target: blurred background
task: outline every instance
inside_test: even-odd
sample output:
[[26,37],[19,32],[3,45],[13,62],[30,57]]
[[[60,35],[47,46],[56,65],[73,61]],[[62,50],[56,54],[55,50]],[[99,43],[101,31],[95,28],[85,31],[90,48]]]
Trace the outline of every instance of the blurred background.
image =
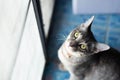
[[67,71],[63,71],[59,70],[58,65],[60,61],[59,61],[57,52],[59,48],[65,40],[70,31],[72,30],[78,25],[84,22],[92,16],[95,16],[95,18],[92,25],[92,29],[91,29],[97,41],[102,42],[108,44],[112,47],[120,51],[120,0],[67,0],[0,0],[0,80],[67,80],[69,76],[69,74]]
[[102,42],[108,44],[116,49],[120,51],[120,9],[118,9],[120,6],[120,2],[117,0],[113,2],[112,0],[56,0],[55,2],[54,9],[51,22],[49,34],[47,42],[47,48],[48,62],[45,69],[44,76],[44,80],[64,80],[68,79],[69,75],[69,73],[65,71],[61,71],[58,69],[58,65],[59,61],[57,56],[57,52],[59,48],[65,40],[65,39],[71,30],[76,27],[76,25],[80,24],[84,22],[92,16],[93,16],[94,14],[95,18],[92,25],[92,33],[93,31],[95,38],[98,40],[96,41]]

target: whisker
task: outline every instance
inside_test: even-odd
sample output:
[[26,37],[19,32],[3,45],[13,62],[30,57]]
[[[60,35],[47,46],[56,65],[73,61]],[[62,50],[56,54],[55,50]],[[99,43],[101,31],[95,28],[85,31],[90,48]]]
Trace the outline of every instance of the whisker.
[[60,34],[56,35],[57,40],[60,41],[58,40],[62,41],[65,41],[67,37],[67,35],[65,34]]

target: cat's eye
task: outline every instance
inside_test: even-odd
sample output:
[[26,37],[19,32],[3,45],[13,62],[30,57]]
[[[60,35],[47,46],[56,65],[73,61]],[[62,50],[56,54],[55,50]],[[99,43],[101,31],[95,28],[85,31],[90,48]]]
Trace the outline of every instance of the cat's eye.
[[77,38],[79,38],[77,37],[81,34],[79,32],[75,32],[74,35],[75,40]]
[[84,50],[88,47],[84,44],[81,44],[80,47],[80,48]]

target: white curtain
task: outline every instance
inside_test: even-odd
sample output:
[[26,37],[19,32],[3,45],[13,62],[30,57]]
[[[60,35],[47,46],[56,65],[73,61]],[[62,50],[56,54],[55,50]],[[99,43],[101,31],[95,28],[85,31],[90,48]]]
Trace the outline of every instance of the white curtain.
[[37,25],[35,16],[32,3],[28,0],[0,0],[0,80],[40,80],[42,76],[42,73],[44,68],[45,60],[42,46],[40,36],[38,31],[38,27]]

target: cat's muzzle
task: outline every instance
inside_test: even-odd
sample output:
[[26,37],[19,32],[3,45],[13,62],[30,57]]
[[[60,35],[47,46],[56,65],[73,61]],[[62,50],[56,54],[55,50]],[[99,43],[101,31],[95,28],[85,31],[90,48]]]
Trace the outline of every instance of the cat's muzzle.
[[77,50],[77,46],[78,46],[77,42],[73,41],[72,40],[69,44],[69,48],[70,46],[72,50],[76,51]]

